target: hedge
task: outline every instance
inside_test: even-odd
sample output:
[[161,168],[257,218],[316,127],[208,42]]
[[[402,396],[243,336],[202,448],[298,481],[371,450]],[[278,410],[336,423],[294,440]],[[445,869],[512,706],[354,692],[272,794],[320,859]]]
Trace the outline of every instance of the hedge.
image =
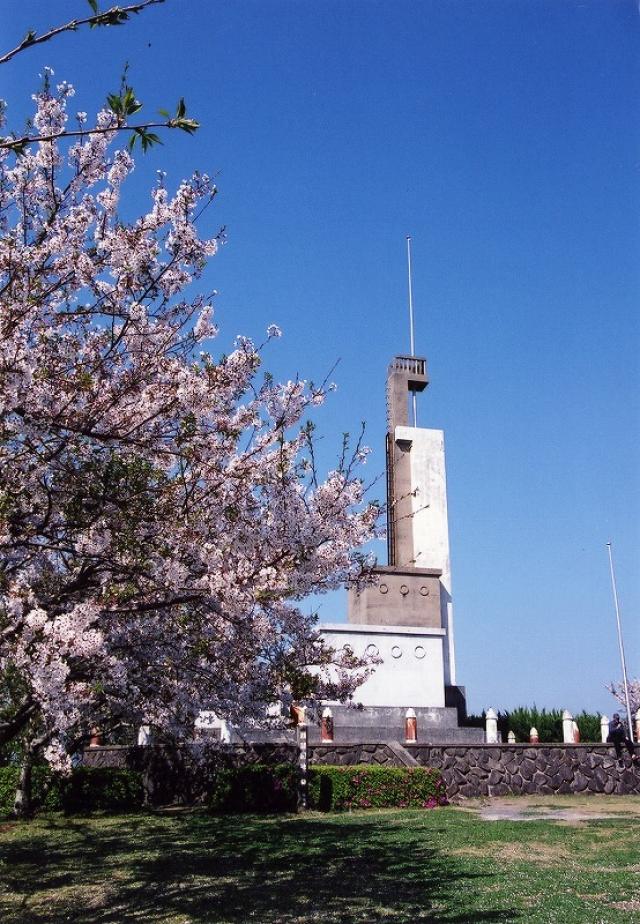
[[[111,768],[77,768],[67,776],[55,774],[46,766],[37,766],[33,768],[32,785],[32,802],[34,811],[63,811],[68,814],[87,814],[93,811],[121,812],[136,811],[142,806],[144,799],[142,776],[139,771]],[[7,817],[12,813],[19,773],[19,767],[0,767],[0,816]]]
[[309,806],[325,811],[364,808],[397,807],[402,808],[434,808],[439,805],[446,805],[448,801],[444,782],[439,771],[423,767],[401,768],[364,765],[346,766],[317,765],[309,770],[308,795]]
[[[503,742],[507,741],[508,732],[513,730],[517,742],[528,742],[531,727],[537,728],[540,743],[563,743],[563,709],[538,709],[535,705],[531,707],[518,707],[510,711],[498,711],[498,728],[502,735]],[[573,716],[578,725],[582,742],[601,742],[600,722],[602,716],[598,713],[590,713],[583,711]],[[469,726],[485,728],[486,715],[483,711],[482,715],[468,715],[465,725]]]
[[[345,767],[319,765],[308,769],[308,807],[326,811],[376,807],[431,807],[447,804],[444,782],[439,772],[429,768],[397,768],[366,765]],[[111,768],[76,768],[68,776],[57,775],[45,766],[35,766],[33,772],[33,811],[63,811],[67,814],[88,814],[95,811],[116,812],[138,811],[144,803],[142,775],[139,771]],[[210,781],[207,805],[215,812],[272,812],[295,811],[298,805],[300,770],[292,764],[270,765],[253,764],[241,767],[220,769]],[[0,771],[0,817],[8,817],[12,812],[19,772],[17,767],[2,767]]]
[[211,782],[208,805],[214,812],[264,812],[295,811],[297,806],[300,772],[296,766],[290,764],[268,765],[255,764],[234,768],[224,768],[217,771]]

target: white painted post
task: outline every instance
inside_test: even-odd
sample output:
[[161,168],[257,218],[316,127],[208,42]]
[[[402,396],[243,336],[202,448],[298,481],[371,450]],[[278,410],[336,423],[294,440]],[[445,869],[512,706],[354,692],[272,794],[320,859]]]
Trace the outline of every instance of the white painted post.
[[497,724],[498,716],[494,709],[490,708],[486,713],[485,718],[485,737],[486,743],[498,743],[498,729]]
[[562,714],[563,740],[564,743],[574,743],[573,717],[571,712],[565,709]]
[[539,743],[539,737],[537,729],[535,727],[531,727],[529,735],[529,743],[534,744]]
[[508,733],[507,740],[509,744],[515,744],[516,742],[516,738],[515,734],[511,729]]
[[580,733],[578,723],[574,720],[572,723],[573,739],[573,743],[580,743]]
[[334,741],[334,730],[332,712],[329,707],[325,707],[322,713],[321,722],[321,741],[328,743]]
[[640,707],[635,714],[635,732],[636,730],[635,739],[636,742],[640,742]]
[[603,715],[600,720],[601,734],[601,739],[602,743],[606,743],[608,738],[609,730],[609,720],[607,716]]
[[417,719],[415,711],[413,708],[407,708],[405,715],[405,739],[406,743],[417,743]]
[[137,742],[138,746],[149,746],[152,742],[152,738],[151,729],[150,725],[143,725],[139,727],[138,734]]
[[306,723],[299,723],[296,729],[298,748],[298,765],[300,773],[298,796],[298,808],[302,811],[306,810],[308,806],[307,785],[308,755],[308,729]]

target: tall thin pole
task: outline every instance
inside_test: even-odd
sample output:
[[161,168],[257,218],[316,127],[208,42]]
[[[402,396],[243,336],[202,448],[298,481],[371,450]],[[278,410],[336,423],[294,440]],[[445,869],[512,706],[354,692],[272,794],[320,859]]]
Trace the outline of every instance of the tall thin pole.
[[[413,358],[415,354],[414,322],[413,305],[412,278],[411,251],[411,238],[408,234],[406,237],[407,247],[408,288],[409,317],[410,331],[410,354]],[[413,426],[417,427],[417,407],[416,392],[412,391],[413,422]]]
[[630,741],[634,740],[632,715],[630,703],[628,684],[624,646],[621,625],[619,605],[612,553],[612,545],[609,541],[607,545],[609,558],[611,579],[616,617],[618,639],[623,679],[623,684],[625,696]]

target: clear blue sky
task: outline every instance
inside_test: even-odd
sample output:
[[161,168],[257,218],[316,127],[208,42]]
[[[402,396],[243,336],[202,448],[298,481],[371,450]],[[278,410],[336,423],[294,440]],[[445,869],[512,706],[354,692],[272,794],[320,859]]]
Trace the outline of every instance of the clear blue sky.
[[[24,54],[0,70],[0,95],[10,100],[16,126],[45,63],[78,86],[77,108],[91,111],[117,83],[123,61],[130,61],[132,84],[151,113],[183,96],[203,127],[195,138],[168,136],[165,145],[139,161],[129,200],[132,215],[141,209],[155,169],[164,167],[172,183],[195,168],[219,173],[220,195],[210,221],[228,226],[228,243],[207,272],[206,286],[219,289],[220,350],[239,332],[261,338],[267,323],[279,323],[286,335],[268,351],[275,375],[322,378],[338,358],[338,390],[318,418],[322,464],[330,467],[341,433],[367,420],[371,475],[383,471],[385,368],[393,354],[408,350],[404,237],[413,234],[418,352],[428,356],[432,383],[420,402],[419,423],[445,429],[459,676],[473,709],[531,704],[613,711],[604,683],[620,675],[605,543],[614,543],[630,673],[640,676],[640,324],[638,315],[640,219],[640,70],[638,6],[631,0],[422,0],[418,2],[169,0],[125,28],[78,34]],[[2,47],[8,47],[25,32],[85,12],[84,0],[2,2]],[[335,595],[320,602],[322,619],[344,619],[345,600]]]

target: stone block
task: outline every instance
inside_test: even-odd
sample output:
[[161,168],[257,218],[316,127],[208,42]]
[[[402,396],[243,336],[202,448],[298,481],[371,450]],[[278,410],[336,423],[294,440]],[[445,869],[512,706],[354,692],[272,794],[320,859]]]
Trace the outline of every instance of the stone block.
[[599,791],[603,791],[605,785],[608,778],[608,775],[601,766],[596,766],[593,773],[593,778],[597,783],[599,787]]
[[572,780],[574,776],[574,773],[570,765],[565,764],[561,764],[557,770],[557,774],[560,778],[560,782],[568,782]]
[[492,769],[489,774],[487,781],[490,787],[494,787],[504,781],[504,771],[500,769]]
[[532,778],[536,768],[535,761],[528,758],[524,758],[521,763],[520,768],[520,772],[524,779],[527,780],[533,779]]
[[587,789],[589,781],[585,775],[579,770],[577,770],[574,776],[573,783],[573,792],[582,792]]

